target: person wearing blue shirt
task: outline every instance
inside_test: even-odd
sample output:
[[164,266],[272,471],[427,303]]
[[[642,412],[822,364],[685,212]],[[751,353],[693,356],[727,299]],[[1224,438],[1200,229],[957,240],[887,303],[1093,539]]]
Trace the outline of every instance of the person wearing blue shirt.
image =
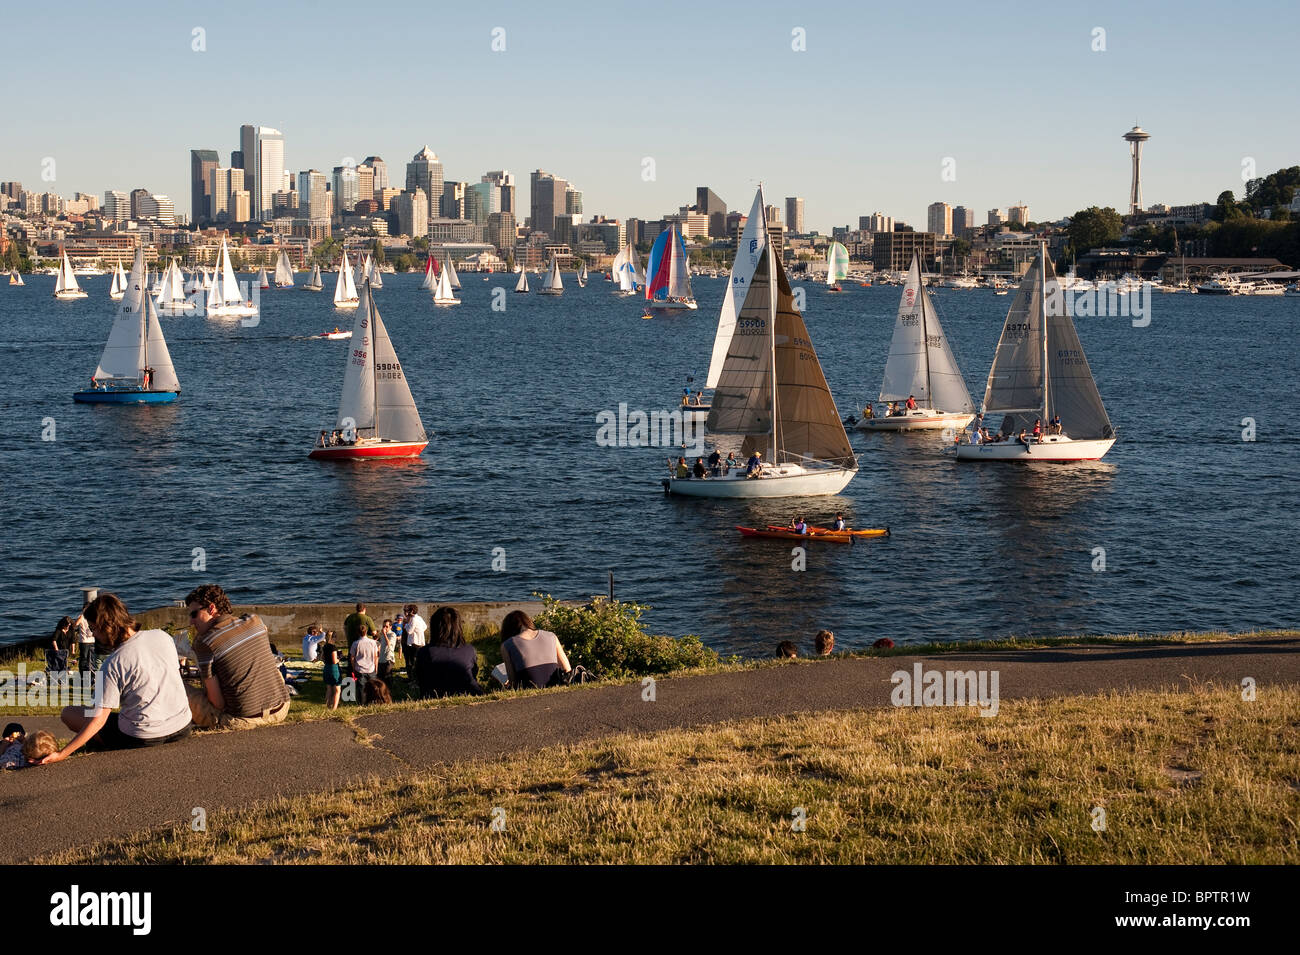
[[747,463],[747,476],[754,476],[761,470],[761,452],[755,450]]
[[843,531],[847,529],[846,524],[843,518],[842,514],[837,513],[833,525],[833,529],[837,531]]

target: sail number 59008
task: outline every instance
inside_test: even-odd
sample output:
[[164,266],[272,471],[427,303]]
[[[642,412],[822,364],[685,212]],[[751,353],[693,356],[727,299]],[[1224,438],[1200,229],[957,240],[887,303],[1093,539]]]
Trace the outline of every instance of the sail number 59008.
[[752,333],[765,329],[767,320],[763,319],[746,318],[738,320],[737,325],[737,331]]

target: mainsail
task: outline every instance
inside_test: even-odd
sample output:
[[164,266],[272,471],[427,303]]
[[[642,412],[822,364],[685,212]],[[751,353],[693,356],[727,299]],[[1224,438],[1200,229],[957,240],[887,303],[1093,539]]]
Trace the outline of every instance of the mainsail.
[[527,270],[521,267],[518,280],[514,291],[520,293],[525,293],[529,292],[529,287],[527,279]]
[[451,290],[460,290],[461,286],[452,260],[449,253],[445,260],[445,269],[448,274],[448,279]]
[[1036,259],[1024,276],[1006,318],[989,374],[981,410],[986,413],[1043,411],[1045,389],[1043,331],[1043,264],[1041,258]]
[[827,285],[833,285],[846,278],[848,274],[849,262],[849,257],[847,249],[841,242],[831,242],[828,248],[827,257],[828,268],[827,279]]
[[880,401],[901,401],[914,396],[921,407],[950,412],[970,413],[974,410],[969,395],[921,277],[919,259],[914,255],[902,293],[879,397]]
[[401,442],[425,441],[426,434],[401,366],[373,299],[370,288],[366,287],[355,321],[336,425],[339,430],[371,431],[374,437]]
[[759,186],[733,264],[729,285],[725,293],[721,310],[705,387],[713,388],[717,385],[735,327],[738,307],[746,298],[750,281],[767,242],[767,231],[764,215],[763,192]]
[[292,287],[294,283],[292,267],[290,263],[286,252],[281,248],[277,261],[275,271],[275,284],[279,287]]
[[[1071,317],[1065,307],[1064,296],[1058,293],[1047,296],[1044,304],[1046,313],[1048,403],[1044,425],[1057,415],[1061,418],[1063,431],[1074,439],[1110,438],[1116,435],[1106,411]],[[1054,290],[1056,281],[1052,263],[1046,260],[1046,287]]]
[[339,304],[347,302],[356,302],[358,297],[354,279],[346,251],[344,249],[339,269],[334,298],[334,303]]
[[706,427],[713,434],[744,434],[743,455],[762,449],[772,462],[809,459],[854,468],[854,455],[801,314],[795,309],[793,294],[784,271],[768,241],[754,271],[715,391]]
[[66,292],[76,292],[80,290],[66,250],[64,250],[56,283],[55,293]]

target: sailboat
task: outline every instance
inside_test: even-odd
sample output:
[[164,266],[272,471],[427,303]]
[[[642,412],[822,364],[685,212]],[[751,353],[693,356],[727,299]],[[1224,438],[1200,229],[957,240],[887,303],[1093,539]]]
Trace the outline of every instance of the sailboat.
[[454,266],[454,262],[448,254],[443,263],[444,271],[448,272],[448,282],[451,289],[458,292],[461,288],[461,284]]
[[223,236],[217,266],[214,272],[211,289],[208,293],[206,314],[210,317],[242,317],[258,315],[258,308],[251,301],[245,299],[232,265],[226,241]]
[[441,269],[437,262],[436,258],[431,253],[427,255],[426,268],[421,288],[432,291],[436,287]]
[[856,423],[859,429],[871,431],[899,431],[917,429],[965,428],[974,418],[974,409],[964,381],[934,309],[929,293],[923,286],[919,258],[914,255],[902,293],[879,396],[879,402],[905,402],[912,398],[917,407],[910,409],[900,405],[898,413],[867,417]]
[[270,280],[268,274],[264,265],[259,269],[258,282],[259,289],[266,290],[270,288]]
[[122,267],[120,259],[116,265],[110,288],[110,298],[115,301],[119,301],[124,297],[127,287],[127,277]]
[[[202,267],[202,278],[201,287],[204,292],[211,292],[215,279],[215,268],[211,273],[206,267]],[[223,243],[224,246],[224,238]]]
[[164,275],[162,286],[156,303],[159,314],[166,315],[176,315],[189,313],[198,309],[197,301],[191,302],[187,297],[185,290],[185,281],[177,262],[173,259]]
[[527,293],[530,291],[527,277],[527,270],[521,267],[519,273],[519,277],[513,292],[517,293]]
[[830,242],[827,253],[828,270],[827,275],[828,292],[841,292],[842,288],[839,283],[848,276],[849,258],[847,249],[840,241]]
[[628,243],[618,254],[613,261],[611,269],[611,276],[618,285],[618,289],[613,294],[620,297],[629,297],[635,295],[639,289],[644,288],[645,278],[641,270],[634,246]]
[[350,263],[345,249],[344,249],[336,283],[336,288],[334,296],[334,307],[341,309],[349,309],[358,308],[359,302],[355,281]]
[[22,286],[25,284],[16,267],[9,272],[9,286]]
[[[761,185],[756,191],[752,207],[739,243],[721,308],[708,370],[703,391],[715,389],[719,381],[735,330],[738,310],[745,299],[756,268],[768,240],[768,235],[764,213],[764,198]],[[707,414],[712,407],[706,402],[700,406],[684,405],[683,414]]]
[[652,247],[647,267],[647,278],[645,296],[650,308],[666,311],[694,310],[698,307],[693,297],[684,243],[675,222],[670,229],[661,233]]
[[188,295],[202,290],[202,273],[200,268],[196,267],[185,282],[183,288],[185,293]]
[[369,283],[364,283],[364,296],[355,318],[335,427],[332,433],[322,432],[309,456],[314,459],[343,460],[416,457],[427,446],[427,436],[400,363],[373,299]]
[[151,294],[155,296],[161,291],[162,276],[160,271],[154,270],[148,286]]
[[550,268],[542,287],[539,291],[540,294],[547,295],[562,295],[564,290],[558,264],[558,259],[553,256]]
[[742,460],[759,453],[765,461],[750,473],[738,468],[724,476],[701,479],[671,477],[662,482],[667,493],[716,498],[769,498],[839,494],[858,472],[857,463],[802,316],[796,308],[790,284],[769,240],[764,244],[744,298],[713,397],[706,429],[712,434],[743,435]]
[[[1097,460],[1105,455],[1117,438],[1110,422],[1043,242],[1038,256],[1022,280],[1004,324],[990,372],[980,414],[1003,413],[1000,433],[1004,440],[954,446],[958,460],[1023,462]],[[1016,437],[1021,429],[1030,431],[1036,418],[1043,423],[1043,439],[1022,444]],[[1050,434],[1049,422],[1057,415],[1061,420],[1061,434]]]
[[164,403],[173,401],[178,397],[180,388],[147,284],[142,248],[137,250],[124,301],[119,308],[89,390],[74,392],[74,401],[85,403]]
[[440,273],[434,290],[433,301],[436,306],[449,306],[461,304],[460,300],[456,298],[450,282],[450,268],[444,267]]
[[277,288],[291,288],[294,284],[292,266],[284,249],[281,249],[277,258],[274,281]]
[[588,278],[588,272],[584,261],[582,262],[577,273],[576,278],[577,283],[580,288],[585,288]]
[[68,300],[86,298],[88,293],[80,289],[66,251],[64,249],[58,273],[54,295],[55,299]]
[[372,289],[382,289],[383,283],[379,267],[377,261],[371,260],[369,271],[365,273],[366,279],[370,282]]
[[308,281],[303,287],[304,290],[316,292],[323,290],[323,283],[320,265],[314,265]]

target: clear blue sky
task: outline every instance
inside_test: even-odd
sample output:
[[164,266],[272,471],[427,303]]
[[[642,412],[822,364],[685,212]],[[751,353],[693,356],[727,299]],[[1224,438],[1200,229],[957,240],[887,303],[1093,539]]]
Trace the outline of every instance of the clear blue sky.
[[[1242,161],[1252,156],[1260,174],[1300,162],[1294,46],[1300,39],[1300,3],[1264,0],[1233,7],[1205,0],[1082,3],[920,2],[879,6],[854,3],[523,3],[189,2],[6,3],[0,45],[7,91],[0,176],[40,190],[42,157],[55,157],[59,194],[143,187],[173,196],[178,211],[189,211],[189,149],[214,147],[227,162],[242,122],[277,127],[285,133],[287,168],[329,170],[346,156],[381,155],[400,186],[406,161],[427,142],[444,162],[447,178],[475,181],[489,168],[513,171],[527,203],[527,173],[541,166],[582,188],[586,215],[657,217],[693,200],[696,185],[709,185],[733,208],[747,209],[760,178],[772,203],[792,194],[806,197],[806,226],[824,231],[877,210],[923,227],[926,205],[939,200],[985,210],[1024,201],[1034,219],[1058,218],[1090,204],[1125,207],[1130,167],[1121,134],[1138,122],[1153,135],[1143,151],[1145,203],[1211,200],[1226,187],[1240,192]],[[194,27],[206,30],[206,52],[191,50]],[[655,158],[656,180],[642,180],[642,157]],[[505,28],[505,52],[491,50],[494,27]],[[940,178],[943,158],[955,159],[956,181]],[[806,51],[792,50],[793,29],[805,30]],[[1105,52],[1092,51],[1095,27],[1105,29]]]

